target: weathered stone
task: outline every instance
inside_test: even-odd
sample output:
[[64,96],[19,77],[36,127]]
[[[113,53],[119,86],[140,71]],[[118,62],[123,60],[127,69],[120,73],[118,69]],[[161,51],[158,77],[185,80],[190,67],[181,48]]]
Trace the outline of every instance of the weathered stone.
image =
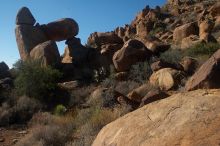
[[24,61],[29,57],[29,54],[33,48],[39,44],[44,42],[48,40],[44,33],[40,28],[36,26],[26,25],[17,25],[15,31],[17,44],[18,46],[21,59]]
[[220,49],[219,49],[203,64],[187,82],[185,86],[185,88],[187,91],[194,90],[200,88],[220,88],[220,76],[219,78],[220,70]]
[[151,103],[124,116],[105,126],[99,133],[92,145],[93,146],[111,146],[115,145],[120,146],[136,146],[140,145],[145,146],[163,146],[180,145],[184,146],[188,145],[192,146],[213,145],[219,145],[220,133],[220,97],[220,90],[198,90],[196,91],[176,94],[172,96],[162,100],[158,102]]
[[169,96],[169,95],[162,91],[158,89],[152,89],[154,90],[150,90],[144,97],[141,102],[140,107],[144,107],[143,106],[155,101],[162,99],[163,99]]
[[29,9],[26,7],[22,7],[18,12],[16,18],[16,24],[19,25],[31,25],[33,26],[36,22],[36,21]]
[[60,63],[60,56],[58,48],[55,42],[53,41],[48,41],[43,43],[42,43],[36,46],[30,53],[30,58],[35,60],[39,60],[43,66],[52,65],[52,66],[57,65],[61,64]]
[[76,89],[79,85],[79,82],[77,81],[67,81],[69,82],[58,83],[58,86],[63,89],[70,90]]
[[150,58],[152,54],[152,52],[147,49],[142,42],[139,41],[134,39],[130,39],[132,40],[127,41],[122,48],[115,53],[113,57],[113,62],[116,69],[116,70],[120,72],[127,71],[130,69],[130,66],[138,62],[145,61],[145,60]]
[[171,89],[172,88],[176,87],[180,81],[181,74],[180,73],[182,72],[171,68],[165,68],[163,69],[162,69],[152,74],[149,80],[152,85],[157,86],[162,90],[165,90],[166,91]]
[[79,31],[79,27],[76,21],[71,18],[64,18],[41,26],[42,29],[45,33],[47,37],[51,40],[56,41],[60,41],[65,40],[72,37],[77,35]]
[[216,42],[216,41],[212,35],[211,34],[212,30],[214,27],[214,23],[210,20],[204,20],[206,21],[202,21],[199,25],[199,33],[200,39],[205,41],[208,42]]
[[178,70],[183,70],[183,69],[182,65],[178,64],[175,64],[171,63],[161,60],[158,61],[153,63],[152,62],[151,67],[152,71],[157,71],[164,68],[170,68]]
[[178,43],[182,41],[182,39],[183,39],[191,35],[198,35],[199,33],[199,31],[198,26],[196,22],[191,22],[193,23],[188,23],[178,27],[174,30],[173,36],[173,40]]

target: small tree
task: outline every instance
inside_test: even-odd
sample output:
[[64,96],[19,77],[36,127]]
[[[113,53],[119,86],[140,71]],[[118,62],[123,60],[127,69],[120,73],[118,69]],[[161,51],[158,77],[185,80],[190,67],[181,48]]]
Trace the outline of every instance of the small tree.
[[41,66],[40,62],[38,61],[29,60],[24,62],[24,61],[19,60],[15,65],[14,63],[14,67],[18,73],[18,74],[15,81],[15,85],[17,93],[21,95],[27,95],[27,96],[36,98],[40,100],[44,100],[43,99],[49,92],[50,91],[55,89],[57,80],[61,77],[61,73],[57,70],[50,67],[45,67]]

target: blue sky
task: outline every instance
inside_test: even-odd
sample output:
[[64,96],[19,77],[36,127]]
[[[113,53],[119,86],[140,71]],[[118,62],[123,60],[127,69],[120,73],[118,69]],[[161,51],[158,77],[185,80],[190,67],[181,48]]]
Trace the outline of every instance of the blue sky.
[[[62,18],[69,17],[74,19],[78,22],[80,30],[77,37],[81,38],[82,43],[86,43],[88,37],[90,33],[97,31],[98,32],[102,32],[114,30],[118,26],[124,26],[124,24],[129,24],[133,20],[137,13],[141,10],[147,5],[154,7],[157,5],[163,5],[166,0],[1,0],[0,11],[0,61],[5,61],[10,67],[20,58],[16,43],[14,31],[15,25],[15,19],[17,11],[23,6],[28,7],[31,11],[36,20],[41,24],[43,24]],[[64,46],[65,48],[64,42],[59,42],[58,45],[61,54],[63,54]]]

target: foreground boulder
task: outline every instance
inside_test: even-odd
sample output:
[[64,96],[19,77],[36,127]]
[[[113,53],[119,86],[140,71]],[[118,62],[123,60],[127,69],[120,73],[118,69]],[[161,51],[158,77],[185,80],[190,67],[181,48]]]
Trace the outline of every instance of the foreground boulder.
[[64,18],[41,26],[42,30],[44,30],[45,33],[47,37],[51,40],[56,41],[60,41],[65,40],[72,37],[77,35],[79,31],[79,27],[76,21],[71,18]]
[[214,53],[199,69],[187,82],[185,86],[185,88],[187,91],[194,90],[200,88],[220,88],[220,75],[219,77],[220,71],[220,49]]
[[93,143],[93,146],[135,146],[155,146],[184,145],[196,146],[201,145],[218,145],[220,137],[220,95],[220,90],[198,90],[193,92],[183,93],[177,94],[157,102],[149,104],[141,108],[122,117],[111,123],[106,126],[101,130]]
[[30,58],[35,60],[39,60],[41,63],[41,64],[45,66],[50,65],[54,66],[55,65],[59,65],[60,63],[60,56],[57,45],[56,44],[54,41],[48,41],[43,43],[42,43],[36,46],[30,53]]
[[118,72],[128,71],[132,65],[138,62],[145,61],[145,60],[150,58],[152,54],[152,52],[145,47],[143,43],[139,41],[134,39],[131,39],[125,43],[123,47],[114,54],[113,58],[113,62],[115,67]]
[[191,22],[193,23],[188,23],[178,27],[174,30],[173,37],[173,41],[178,42],[176,43],[181,43],[182,40],[187,37],[191,35],[198,35],[199,33],[199,31],[198,26],[196,22]]

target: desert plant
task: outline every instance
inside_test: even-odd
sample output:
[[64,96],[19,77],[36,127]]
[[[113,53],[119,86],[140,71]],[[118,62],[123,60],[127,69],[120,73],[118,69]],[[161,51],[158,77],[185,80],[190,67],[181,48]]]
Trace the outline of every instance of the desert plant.
[[165,52],[160,55],[160,59],[166,62],[172,63],[176,64],[180,62],[183,56],[183,54],[180,50],[176,49],[171,49]]
[[54,114],[59,116],[64,115],[64,114],[67,110],[67,109],[64,105],[60,104],[56,106],[54,112]]
[[199,43],[192,47],[187,49],[185,52],[186,55],[188,56],[195,57],[199,57],[205,55],[209,57],[220,48],[220,44],[216,43]]
[[18,75],[15,81],[15,87],[19,95],[26,95],[30,97],[33,97],[37,99],[44,100],[43,98],[46,96],[49,91],[55,89],[57,80],[61,77],[61,73],[59,71],[48,66],[49,67],[42,67],[39,61],[35,61],[29,60],[27,61],[18,61],[14,66],[14,68],[18,71]]

